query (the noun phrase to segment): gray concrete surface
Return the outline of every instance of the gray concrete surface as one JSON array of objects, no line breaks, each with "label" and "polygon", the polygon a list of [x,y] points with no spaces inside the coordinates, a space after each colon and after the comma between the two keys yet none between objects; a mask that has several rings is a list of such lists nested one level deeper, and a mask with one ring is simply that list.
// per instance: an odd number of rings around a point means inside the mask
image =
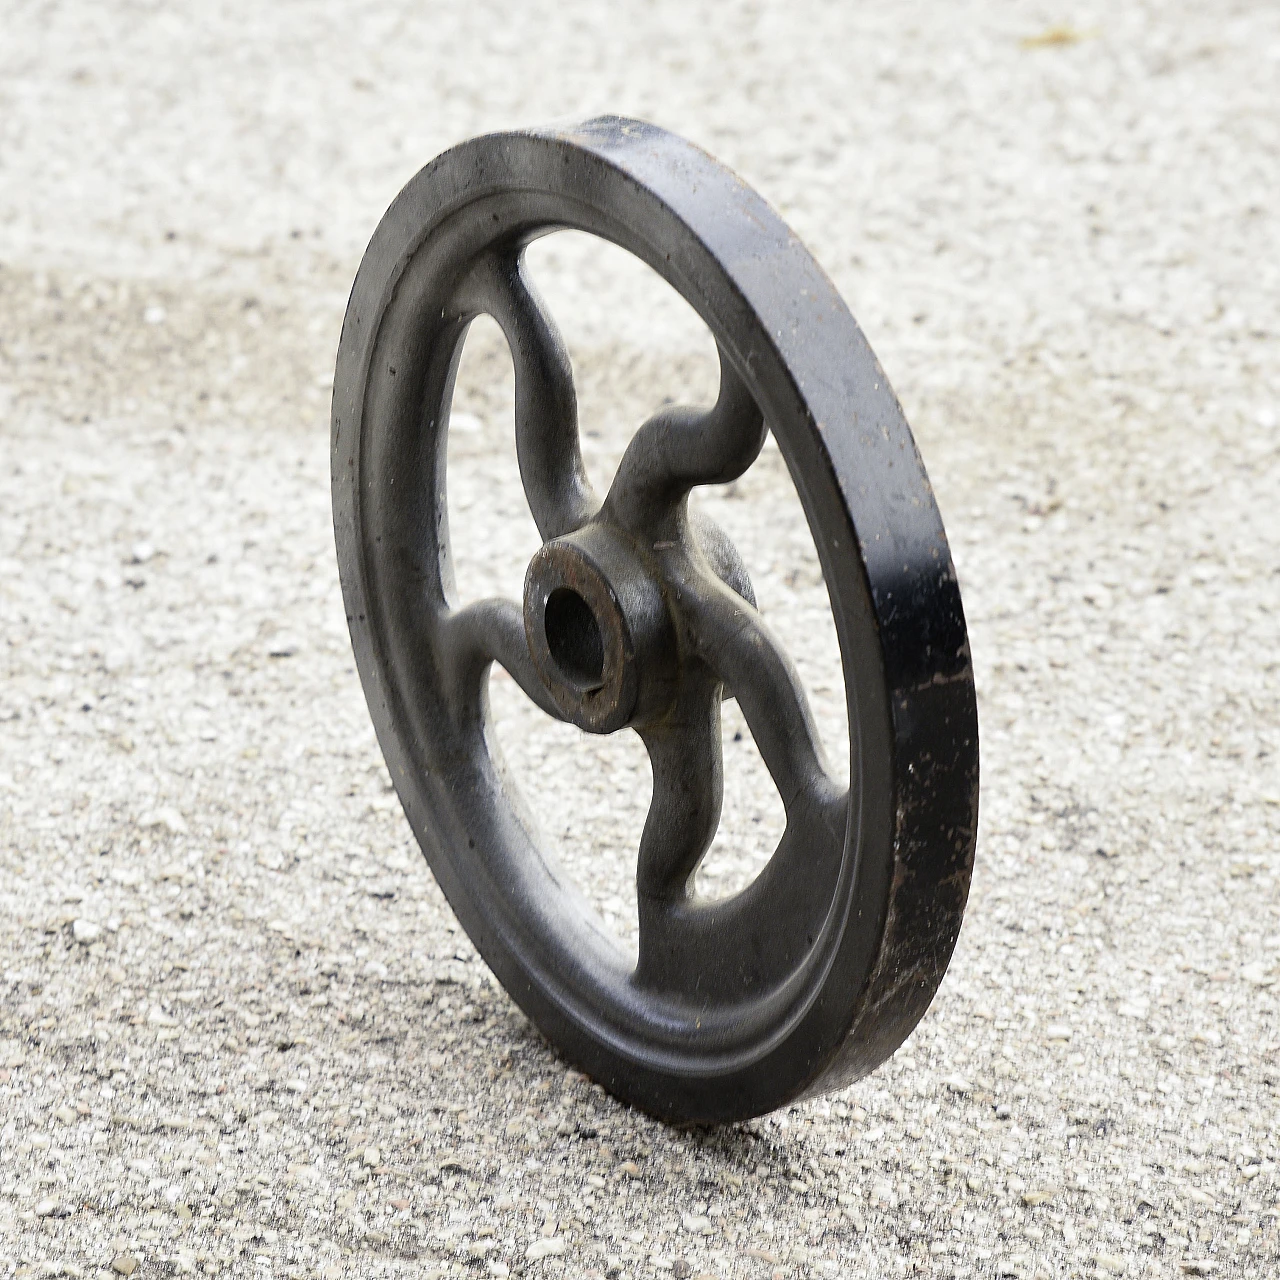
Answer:
[{"label": "gray concrete surface", "polygon": [[[11,4],[0,32],[0,1275],[955,1277],[1278,1276],[1280,709],[1280,320],[1280,10],[1242,3],[587,4]],[[844,290],[903,399],[935,482],[963,580],[982,704],[984,793],[978,871],[964,934],[940,998],[897,1058],[843,1094],[721,1132],[673,1132],[619,1106],[560,1062],[480,966],[413,847],[380,763],[345,639],[327,511],[327,383],[346,291],[373,223],[407,176],[446,144],[480,130],[605,110],[644,115],[695,138],[735,167],[783,211]],[[579,367],[591,465],[603,471],[653,403],[707,383],[708,345],[661,290],[606,252],[550,242],[537,265]],[[633,741],[597,743],[545,725],[495,678],[502,742],[559,853],[625,933],[631,850],[647,797],[647,768]],[[784,471],[769,453],[739,487],[705,499],[741,541],[765,610],[795,646],[833,746],[841,735],[824,595]],[[508,454],[509,368],[490,331],[466,355],[453,498],[477,592],[518,581],[530,537]],[[727,818],[705,883],[727,889],[758,867],[778,818],[750,744],[729,729]]]}]

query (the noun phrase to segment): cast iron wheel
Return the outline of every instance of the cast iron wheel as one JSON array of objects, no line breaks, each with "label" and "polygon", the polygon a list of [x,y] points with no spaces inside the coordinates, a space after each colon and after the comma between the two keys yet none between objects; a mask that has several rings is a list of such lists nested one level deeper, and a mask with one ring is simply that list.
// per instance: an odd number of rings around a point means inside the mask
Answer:
[{"label": "cast iron wheel", "polygon": [[[604,117],[565,131],[502,133],[465,142],[432,161],[401,191],[376,230],[353,285],[338,353],[332,419],[332,482],[338,561],[356,660],[383,753],[413,831],[461,923],[508,992],[557,1047],[620,1098],[671,1121],[717,1122],[745,1118],[854,1081],[892,1054],[922,1016],[950,960],[968,893],[976,834],[978,761],[975,692],[960,596],[941,521],[909,427],[878,363],[834,286],[775,213],[734,175],[692,144],[643,122]],[[603,501],[591,490],[580,454],[573,378],[564,345],[522,268],[523,249],[537,236],[569,227],[619,244],[662,275],[702,316],[719,346],[722,385],[714,408],[660,411],[637,431]],[[486,677],[497,661],[548,714],[601,734],[634,727],[650,752],[654,793],[638,853],[639,958],[636,964],[539,846],[518,794],[491,750]],[[850,779],[833,778],[793,665],[756,610],[747,571],[728,538],[708,521],[688,517],[690,488],[734,480],[756,459],[768,429],[775,434],[815,538],[841,645],[850,727]],[[523,607],[501,598],[456,608],[445,490],[446,438],[455,374],[468,323],[485,312],[501,326],[516,366],[516,443],[521,479],[544,544],[528,566]],[[717,828],[721,803],[720,697],[735,695],[786,807],[785,833],[763,872],[737,895],[709,903],[692,892],[694,873]]]}]

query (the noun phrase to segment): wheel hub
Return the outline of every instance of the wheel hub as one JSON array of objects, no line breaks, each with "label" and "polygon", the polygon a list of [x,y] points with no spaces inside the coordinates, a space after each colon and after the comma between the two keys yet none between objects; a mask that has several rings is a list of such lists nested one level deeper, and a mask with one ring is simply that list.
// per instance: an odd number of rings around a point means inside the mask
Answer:
[{"label": "wheel hub", "polygon": [[548,693],[568,720],[588,732],[607,733],[660,716],[672,702],[676,686],[676,649],[672,624],[658,576],[630,545],[626,536],[598,519],[577,532],[547,543],[533,556],[526,574],[524,593],[524,627],[534,665]]}]

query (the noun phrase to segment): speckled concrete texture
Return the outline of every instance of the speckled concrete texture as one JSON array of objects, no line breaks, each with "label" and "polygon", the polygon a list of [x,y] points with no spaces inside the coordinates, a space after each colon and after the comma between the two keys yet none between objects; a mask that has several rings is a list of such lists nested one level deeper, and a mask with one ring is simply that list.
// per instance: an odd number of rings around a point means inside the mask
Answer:
[{"label": "speckled concrete texture", "polygon": [[[590,4],[34,4],[17,0],[0,26],[0,1275],[339,1277],[1076,1277],[1280,1274],[1280,764],[1280,9],[1245,3]],[[780,209],[842,288],[902,399],[931,472],[963,582],[979,688],[984,784],[978,867],[965,931],[938,1001],[896,1058],[842,1094],[723,1131],[673,1131],[618,1105],[560,1061],[488,976],[430,878],[387,784],[346,642],[328,515],[327,404],[344,299],[368,234],[403,181],[441,148],[474,132],[607,111],[644,116],[695,139],[736,169]],[[664,399],[704,396],[715,371],[708,338],[645,272],[588,242],[552,238],[533,263],[575,357],[589,467],[604,476],[637,423]],[[640,746],[548,725],[500,675],[492,685],[500,739],[555,851],[622,935],[632,926],[631,861],[650,783]],[[742,548],[765,613],[794,650],[834,755],[841,751],[840,673],[816,561],[785,469],[771,449],[737,486],[700,496]],[[510,364],[491,328],[477,326],[465,356],[450,471],[464,595],[517,588],[532,540],[510,449]],[[725,893],[763,863],[781,816],[747,732],[726,716],[726,819],[702,881]]]}]

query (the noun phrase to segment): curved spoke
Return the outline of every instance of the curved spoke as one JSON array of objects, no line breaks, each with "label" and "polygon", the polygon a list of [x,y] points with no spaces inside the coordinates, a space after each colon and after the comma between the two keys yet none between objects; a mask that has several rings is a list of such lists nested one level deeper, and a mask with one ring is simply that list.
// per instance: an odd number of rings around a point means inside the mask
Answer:
[{"label": "curved spoke", "polygon": [[559,331],[526,273],[519,251],[485,256],[463,284],[459,297],[465,309],[490,314],[501,327],[510,349],[515,370],[515,427],[520,473],[533,518],[544,542],[580,527],[600,506],[588,480],[580,451],[576,398],[570,360]]},{"label": "curved spoke", "polygon": [[697,867],[713,838],[719,822],[723,791],[720,709],[721,694],[718,680],[706,674],[687,678],[672,712],[660,722],[639,730],[650,757],[653,777],[652,799],[639,846],[637,889],[642,905],[647,901],[667,902],[684,898]]},{"label": "curved spoke", "polygon": [[647,419],[628,446],[610,490],[607,505],[618,522],[633,533],[660,535],[692,487],[703,484],[726,483],[740,476],[757,457],[763,445],[766,429],[759,409],[748,388],[721,352],[721,383],[717,402],[709,411],[674,406]]},{"label": "curved spoke", "polygon": [[789,816],[797,799],[816,793],[830,796],[837,785],[817,732],[807,698],[793,663],[756,609],[728,586],[703,572],[680,583],[679,606],[693,652],[715,672],[738,701]]},{"label": "curved spoke", "polygon": [[526,695],[547,714],[558,720],[563,719],[537,673],[528,649],[521,610],[509,600],[495,597],[479,601],[444,615],[440,623],[439,647],[442,658],[451,670],[451,688],[462,709],[479,706],[478,697],[484,674],[490,663],[495,661],[505,668]]}]

